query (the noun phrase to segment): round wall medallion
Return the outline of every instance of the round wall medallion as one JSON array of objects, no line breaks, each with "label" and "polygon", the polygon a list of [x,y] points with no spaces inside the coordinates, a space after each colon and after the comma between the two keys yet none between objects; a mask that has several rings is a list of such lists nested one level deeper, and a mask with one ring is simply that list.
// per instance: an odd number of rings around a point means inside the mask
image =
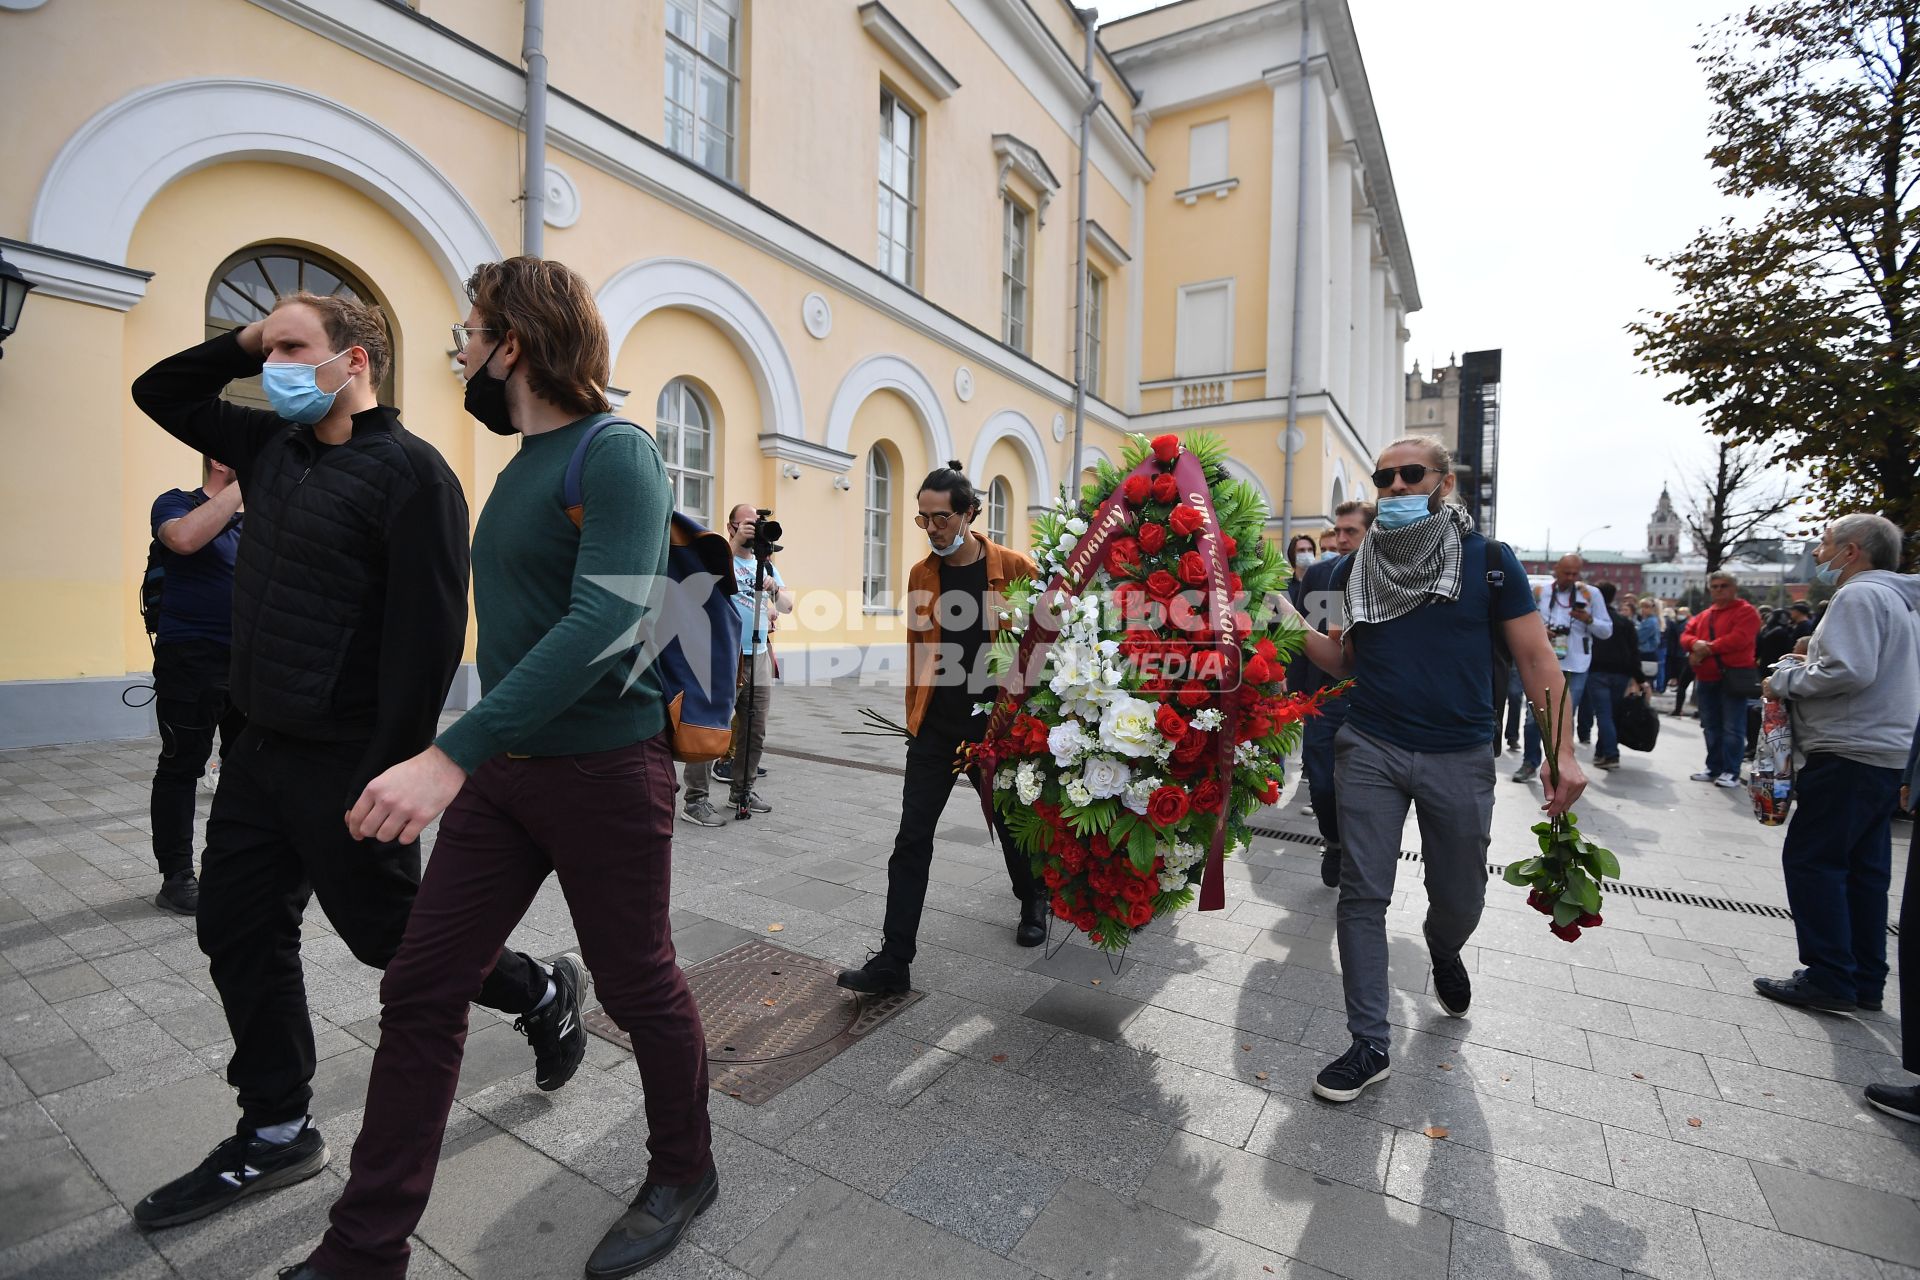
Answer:
[{"label": "round wall medallion", "polygon": [[546,225],[558,229],[565,229],[577,223],[581,210],[581,200],[575,184],[565,172],[549,165],[544,172],[543,195],[544,199],[543,220]]},{"label": "round wall medallion", "polygon": [[40,7],[46,0],[0,0],[0,10],[25,11]]},{"label": "round wall medallion", "polygon": [[1057,412],[1052,419],[1052,433],[1056,443],[1063,442],[1066,436],[1066,420],[1063,414]]},{"label": "round wall medallion", "polygon": [[825,339],[831,331],[833,321],[831,307],[827,300],[822,294],[816,292],[807,294],[802,303],[803,322],[810,335],[817,339]]},{"label": "round wall medallion", "polygon": [[954,375],[954,385],[955,393],[962,402],[970,401],[974,391],[974,378],[969,368],[963,365],[956,368]]}]

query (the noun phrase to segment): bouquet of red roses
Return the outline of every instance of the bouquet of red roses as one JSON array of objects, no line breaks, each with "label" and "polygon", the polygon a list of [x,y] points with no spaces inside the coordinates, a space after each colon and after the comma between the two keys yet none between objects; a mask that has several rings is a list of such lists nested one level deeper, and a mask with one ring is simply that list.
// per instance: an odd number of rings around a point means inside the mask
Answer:
[{"label": "bouquet of red roses", "polygon": [[1248,816],[1278,798],[1283,758],[1296,744],[1302,722],[1339,689],[1308,697],[1279,692],[1287,662],[1301,647],[1299,624],[1278,610],[1258,606],[1286,588],[1289,570],[1279,549],[1263,537],[1268,512],[1256,491],[1224,472],[1225,444],[1211,436],[1131,438],[1122,469],[1103,462],[1078,499],[1065,498],[1035,525],[1035,556],[1045,582],[1016,581],[1001,604],[1013,626],[996,639],[989,670],[1011,678],[996,701],[986,738],[966,750],[965,763],[981,767],[992,780],[991,802],[1052,894],[1052,910],[1108,950],[1123,946],[1135,929],[1200,897],[1201,910],[1224,905],[1221,859],[1246,848]]}]

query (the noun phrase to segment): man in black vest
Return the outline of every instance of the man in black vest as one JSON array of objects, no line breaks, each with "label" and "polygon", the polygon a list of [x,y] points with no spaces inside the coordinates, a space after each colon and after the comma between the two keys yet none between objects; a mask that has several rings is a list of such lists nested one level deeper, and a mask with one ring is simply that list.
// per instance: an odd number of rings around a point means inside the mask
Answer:
[{"label": "man in black vest", "polygon": [[163,880],[154,905],[189,916],[197,912],[198,886],[193,867],[193,827],[198,784],[205,772],[218,730],[222,759],[244,728],[245,718],[228,699],[233,572],[241,531],[241,489],[231,468],[202,456],[203,483],[197,491],[169,490],[154,500],[150,519],[161,562],[160,593],[153,629],[154,706],[162,747],[151,791],[150,810],[154,854]]},{"label": "man in black vest", "polygon": [[[197,927],[236,1044],[226,1072],[243,1112],[237,1130],[192,1170],[135,1205],[135,1222],[148,1229],[176,1225],[212,1214],[243,1196],[309,1178],[326,1166],[328,1149],[307,1113],[316,1056],[299,955],[301,917],[312,894],[357,959],[383,969],[398,948],[421,876],[420,844],[353,840],[344,820],[370,779],[429,744],[464,643],[469,562],[467,509],[458,480],[434,447],[409,433],[374,394],[391,357],[384,319],[376,307],[303,293],[282,298],[268,317],[161,361],[132,386],[136,403],[174,437],[233,466],[248,496],[248,527],[235,564],[230,697],[250,722],[227,759],[208,823]],[[519,1015],[534,1044],[542,1088],[560,1087],[548,1064],[563,1060],[549,971],[528,957],[504,950],[475,993],[482,1004]],[[274,413],[242,407],[219,398],[229,381],[260,375]]]}]

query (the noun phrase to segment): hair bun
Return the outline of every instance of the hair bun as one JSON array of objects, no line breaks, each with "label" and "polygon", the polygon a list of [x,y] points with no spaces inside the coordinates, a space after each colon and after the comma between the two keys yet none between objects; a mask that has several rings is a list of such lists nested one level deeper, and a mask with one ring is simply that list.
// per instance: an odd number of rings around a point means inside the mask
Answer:
[{"label": "hair bun", "polygon": [[958,459],[948,460],[946,465],[951,470],[955,472],[963,472],[964,470],[962,463]]}]

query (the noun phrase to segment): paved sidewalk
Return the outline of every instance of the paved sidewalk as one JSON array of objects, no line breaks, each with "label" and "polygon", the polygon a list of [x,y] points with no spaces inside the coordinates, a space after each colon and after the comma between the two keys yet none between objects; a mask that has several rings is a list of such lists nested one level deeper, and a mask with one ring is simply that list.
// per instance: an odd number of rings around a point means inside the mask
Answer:
[{"label": "paved sidewalk", "polygon": [[[1344,1109],[1311,1098],[1312,1075],[1347,1042],[1333,942],[1334,893],[1319,885],[1315,846],[1265,838],[1230,872],[1228,909],[1145,930],[1120,968],[1076,942],[1049,958],[1012,944],[1015,909],[972,797],[958,794],[942,825],[915,984],[928,995],[867,1041],[757,1109],[713,1096],[722,1197],[656,1277],[815,1278],[1433,1277],[1920,1277],[1920,1131],[1864,1107],[1864,1082],[1903,1082],[1893,1019],[1805,1016],[1754,997],[1751,976],[1794,968],[1791,923],[1764,915],[1610,894],[1603,927],[1569,946],[1552,937],[1518,891],[1497,883],[1467,962],[1476,983],[1472,1016],[1446,1019],[1428,992],[1417,862],[1407,862],[1393,909],[1394,1077]],[[189,924],[156,911],[146,814],[154,741],[0,752],[0,1277],[255,1277],[303,1257],[323,1229],[357,1129],[378,1014],[377,980],[310,911],[306,977],[322,1059],[313,1111],[336,1156],[322,1176],[201,1223],[149,1236],[132,1229],[127,1206],[231,1131],[235,1113],[220,1073],[231,1044]],[[678,827],[674,923],[685,965],[758,937],[850,964],[876,944],[899,794],[897,740],[844,736],[862,704],[898,714],[898,689],[780,689],[773,708],[766,817],[721,829]],[[644,1122],[633,1062],[597,1039],[578,1078],[557,1095],[537,1092],[524,1040],[478,1008],[432,1205],[415,1242],[414,1276],[574,1277],[643,1167]],[[1686,781],[1701,752],[1696,722],[1665,719],[1660,749],[1596,779],[1580,809],[1584,830],[1617,851],[1627,882],[1744,903],[1782,905],[1778,831],[1754,823],[1744,797]],[[1502,758],[1493,862],[1527,849],[1539,788],[1507,782],[1514,756]],[[512,943],[545,956],[575,943],[564,901],[550,881]],[[1292,782],[1268,821],[1285,832],[1312,831]],[[1896,887],[1911,828],[1896,827]]]}]

